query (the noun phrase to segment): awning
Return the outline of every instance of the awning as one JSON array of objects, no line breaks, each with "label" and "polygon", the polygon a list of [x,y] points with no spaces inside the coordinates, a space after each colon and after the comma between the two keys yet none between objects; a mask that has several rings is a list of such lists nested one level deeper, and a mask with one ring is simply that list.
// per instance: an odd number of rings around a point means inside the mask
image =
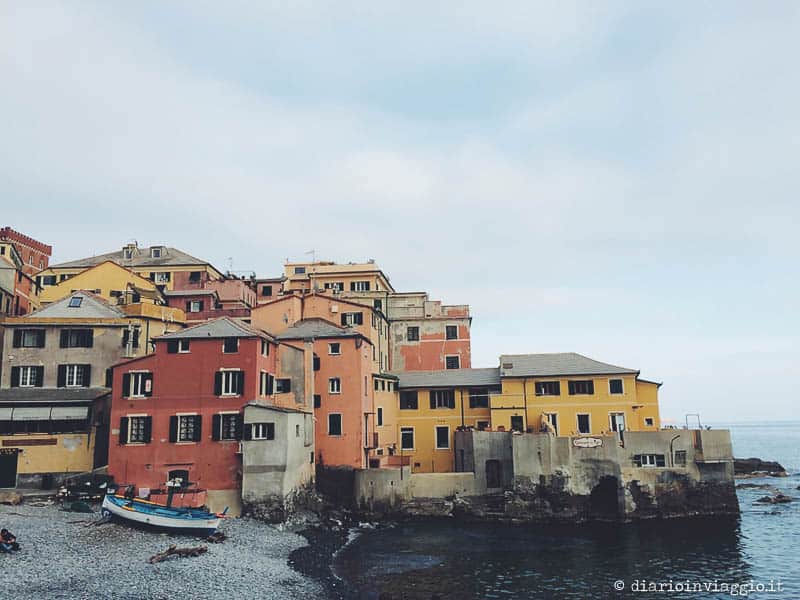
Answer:
[{"label": "awning", "polygon": [[60,406],[52,407],[51,416],[52,420],[84,420],[88,418],[89,407]]},{"label": "awning", "polygon": [[0,407],[0,420],[10,420],[12,419],[12,415],[13,407]]},{"label": "awning", "polygon": [[14,407],[13,412],[12,421],[19,421],[49,420],[51,408],[48,406],[46,407]]}]

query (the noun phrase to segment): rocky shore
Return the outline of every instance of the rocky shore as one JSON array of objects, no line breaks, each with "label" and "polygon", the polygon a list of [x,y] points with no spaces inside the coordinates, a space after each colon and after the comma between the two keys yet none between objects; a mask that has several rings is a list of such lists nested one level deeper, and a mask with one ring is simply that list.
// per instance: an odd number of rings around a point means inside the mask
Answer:
[{"label": "rocky shore", "polygon": [[317,578],[294,570],[289,564],[290,555],[306,546],[306,539],[293,532],[246,518],[226,520],[220,529],[228,536],[222,544],[208,544],[208,552],[196,558],[170,559],[155,565],[147,562],[152,555],[165,550],[172,544],[194,546],[207,543],[189,536],[158,533],[113,523],[96,526],[89,523],[100,519],[99,513],[83,514],[62,511],[57,505],[37,506],[23,504],[15,506],[0,506],[0,525],[15,533],[23,550],[11,555],[0,554],[0,567],[9,596],[17,599],[66,598],[162,599],[175,597],[199,599],[240,598],[329,598],[329,594]]}]

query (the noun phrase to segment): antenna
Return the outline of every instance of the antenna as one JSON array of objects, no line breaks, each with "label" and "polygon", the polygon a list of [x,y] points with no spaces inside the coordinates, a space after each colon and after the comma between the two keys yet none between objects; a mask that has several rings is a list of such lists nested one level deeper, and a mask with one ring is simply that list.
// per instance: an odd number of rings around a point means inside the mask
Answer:
[{"label": "antenna", "polygon": [[232,271],[233,263],[233,258],[231,257],[227,257],[226,261],[228,265],[228,271],[230,274],[233,270]]},{"label": "antenna", "polygon": [[312,255],[312,263],[316,263],[316,250],[314,249],[312,249],[304,253],[307,255],[310,254]]}]

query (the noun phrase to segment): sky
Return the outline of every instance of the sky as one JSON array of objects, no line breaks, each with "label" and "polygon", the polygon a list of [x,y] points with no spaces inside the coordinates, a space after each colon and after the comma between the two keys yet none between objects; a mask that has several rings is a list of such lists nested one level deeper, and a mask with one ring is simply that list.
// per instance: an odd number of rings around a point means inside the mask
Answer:
[{"label": "sky", "polygon": [[800,206],[798,202],[800,7],[798,2],[347,2],[193,2],[0,3],[0,222],[54,246],[54,263],[116,250],[128,241],[174,246],[226,269],[278,276],[286,260],[322,259],[343,262],[375,259],[399,291],[425,291],[449,304],[471,304],[473,367],[497,366],[499,354],[572,351],[642,371],[642,377],[664,382],[660,395],[663,418],[682,424],[686,413],[699,413],[705,422],[797,419],[798,331]]}]

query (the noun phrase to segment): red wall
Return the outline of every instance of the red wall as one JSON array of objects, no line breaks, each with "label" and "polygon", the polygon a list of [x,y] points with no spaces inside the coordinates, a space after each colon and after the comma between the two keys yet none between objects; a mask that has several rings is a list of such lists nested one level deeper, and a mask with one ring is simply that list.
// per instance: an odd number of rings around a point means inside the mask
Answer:
[{"label": "red wall", "polygon": [[[413,343],[404,343],[397,346],[402,357],[403,371],[419,371],[440,370],[446,368],[445,357],[449,355],[460,355],[460,368],[471,368],[471,350],[470,329],[467,325],[458,324],[458,340],[446,340],[444,331],[434,334],[422,334],[419,342]],[[393,364],[391,368],[397,368]]]}]

